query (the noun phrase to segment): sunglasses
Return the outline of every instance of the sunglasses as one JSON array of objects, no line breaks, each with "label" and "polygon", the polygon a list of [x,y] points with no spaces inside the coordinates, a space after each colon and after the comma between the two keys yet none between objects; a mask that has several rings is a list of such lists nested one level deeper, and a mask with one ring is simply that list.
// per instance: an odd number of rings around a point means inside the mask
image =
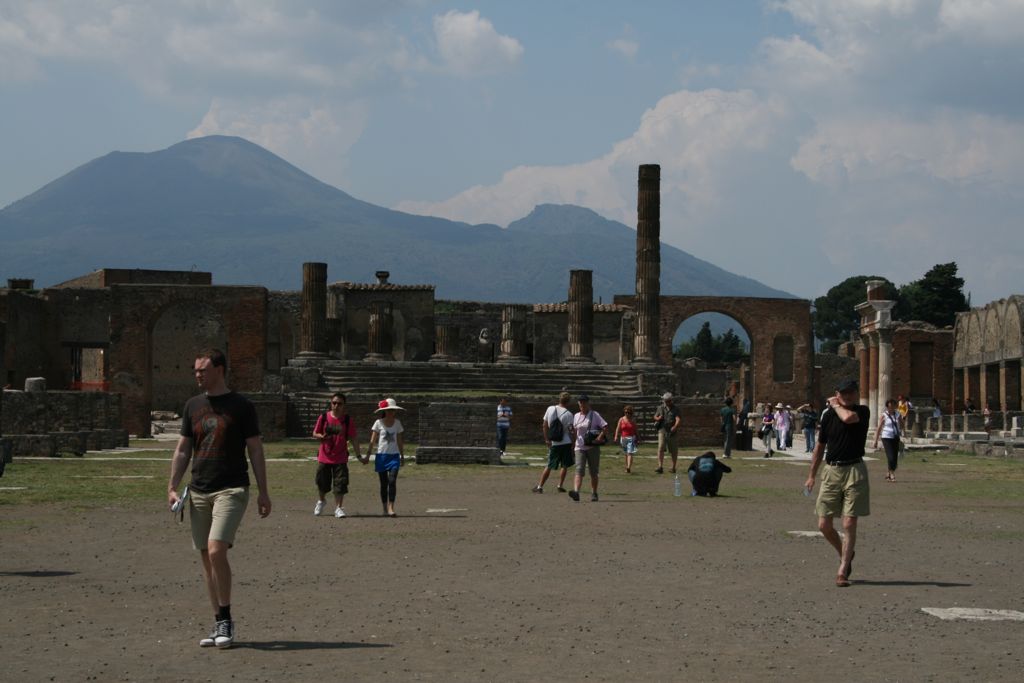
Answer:
[{"label": "sunglasses", "polygon": [[331,401],[330,404],[333,405],[341,405],[344,403],[340,401]]}]

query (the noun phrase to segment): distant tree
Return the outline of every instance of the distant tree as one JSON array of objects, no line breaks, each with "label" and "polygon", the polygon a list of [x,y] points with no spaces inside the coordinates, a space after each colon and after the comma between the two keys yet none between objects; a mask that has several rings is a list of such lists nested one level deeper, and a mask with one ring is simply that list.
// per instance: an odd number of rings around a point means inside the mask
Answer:
[{"label": "distant tree", "polygon": [[934,265],[921,279],[905,284],[900,288],[898,302],[895,313],[897,318],[903,320],[918,320],[930,323],[938,327],[952,326],[955,322],[956,313],[969,310],[969,302],[963,292],[964,280],[957,275],[958,267],[955,262]]},{"label": "distant tree", "polygon": [[834,351],[839,344],[848,340],[851,332],[859,329],[860,322],[855,307],[866,300],[866,282],[870,280],[883,280],[886,284],[886,298],[894,300],[898,298],[898,291],[895,285],[887,279],[879,276],[853,276],[832,287],[826,294],[814,300],[813,325],[815,336],[822,341],[822,348],[826,351]]},{"label": "distant tree", "polygon": [[710,364],[733,363],[742,360],[748,356],[746,346],[730,327],[724,334],[712,335],[709,322],[704,322],[701,328],[695,336],[676,347],[673,354],[677,359],[683,359],[696,357]]}]

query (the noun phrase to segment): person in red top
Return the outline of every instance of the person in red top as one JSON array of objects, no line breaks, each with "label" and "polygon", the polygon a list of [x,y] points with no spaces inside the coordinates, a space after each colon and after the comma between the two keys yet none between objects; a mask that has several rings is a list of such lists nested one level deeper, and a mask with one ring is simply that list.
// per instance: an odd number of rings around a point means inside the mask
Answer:
[{"label": "person in red top", "polygon": [[313,437],[321,441],[318,453],[318,466],[315,478],[319,498],[314,509],[314,515],[319,516],[323,511],[327,491],[333,491],[336,504],[334,517],[341,518],[346,517],[343,507],[344,495],[348,492],[349,474],[347,465],[349,456],[348,446],[350,443],[354,454],[364,465],[368,462],[368,457],[364,460],[360,455],[356,428],[346,411],[346,400],[344,394],[336,393],[331,397],[330,410],[319,417],[313,431]]},{"label": "person in red top", "polygon": [[637,427],[634,417],[633,407],[630,405],[626,405],[623,410],[624,414],[617,423],[614,438],[615,441],[620,443],[625,455],[625,473],[631,473],[631,468],[634,456],[637,450],[638,437],[637,436]]}]

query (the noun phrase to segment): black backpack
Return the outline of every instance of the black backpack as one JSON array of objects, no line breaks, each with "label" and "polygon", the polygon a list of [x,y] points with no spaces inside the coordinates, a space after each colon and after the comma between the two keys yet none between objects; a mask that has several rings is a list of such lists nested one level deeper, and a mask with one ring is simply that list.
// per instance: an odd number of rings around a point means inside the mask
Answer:
[{"label": "black backpack", "polygon": [[550,441],[555,442],[560,441],[564,436],[564,426],[559,416],[557,406],[555,409],[554,421],[548,424],[548,437]]}]

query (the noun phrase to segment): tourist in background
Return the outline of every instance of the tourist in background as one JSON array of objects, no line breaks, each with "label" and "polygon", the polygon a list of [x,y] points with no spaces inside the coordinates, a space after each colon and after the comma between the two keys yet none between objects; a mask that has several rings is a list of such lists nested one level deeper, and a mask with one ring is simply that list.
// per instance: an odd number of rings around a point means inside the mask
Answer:
[{"label": "tourist in background", "polygon": [[776,435],[777,450],[782,451],[786,450],[786,441],[791,425],[792,419],[789,412],[782,403],[777,403],[774,418],[774,424]]},{"label": "tourist in background", "polygon": [[372,425],[368,452],[376,449],[374,462],[380,485],[380,495],[384,516],[396,517],[395,504],[397,489],[397,478],[400,468],[404,462],[404,428],[397,416],[399,411],[405,411],[391,397],[379,402],[378,407],[375,411],[379,418]]},{"label": "tourist in background", "polygon": [[573,427],[576,435],[575,446],[575,465],[574,488],[567,493],[573,501],[579,502],[579,493],[584,475],[589,468],[592,492],[591,502],[598,502],[598,490],[600,459],[600,446],[606,443],[608,425],[599,413],[591,409],[588,395],[582,394],[577,398],[579,409],[574,419]]},{"label": "tourist in background", "polygon": [[818,413],[814,409],[813,402],[809,402],[799,406],[798,411],[802,421],[802,431],[805,438],[805,453],[811,453],[815,445],[815,433],[819,417]]},{"label": "tourist in background", "polygon": [[724,445],[723,454],[723,458],[731,458],[731,454],[736,432],[736,412],[733,406],[733,399],[727,396],[724,401],[724,407],[720,410],[721,424],[721,430],[723,434]]},{"label": "tourist in background", "polygon": [[905,433],[908,427],[908,417],[911,411],[914,407],[910,401],[901,394],[897,396],[896,409],[900,422],[901,432]]},{"label": "tourist in background", "polygon": [[637,451],[638,440],[637,425],[634,419],[634,411],[632,405],[626,405],[623,410],[623,416],[619,419],[617,423],[613,440],[621,445],[625,456],[625,473],[630,474],[634,456]]},{"label": "tourist in background", "polygon": [[750,431],[749,418],[752,408],[751,400],[745,397],[737,417],[741,436],[742,449],[748,447],[745,445],[749,442],[748,435]]},{"label": "tourist in background", "polygon": [[691,496],[717,496],[723,474],[732,472],[731,468],[716,459],[713,452],[709,451],[693,459],[688,469],[688,475],[692,488]]},{"label": "tourist in background", "polygon": [[349,478],[348,464],[350,443],[355,455],[360,461],[366,463],[360,456],[356,428],[346,411],[346,399],[342,393],[334,393],[331,398],[329,410],[318,417],[312,436],[320,441],[317,457],[318,464],[315,479],[319,499],[315,505],[313,514],[318,517],[323,511],[327,492],[333,491],[336,507],[334,513],[335,518],[344,518],[343,499],[348,492]]},{"label": "tourist in background", "polygon": [[937,398],[932,398],[932,417],[937,419],[942,417],[942,411],[940,403]]},{"label": "tourist in background", "polygon": [[789,428],[787,431],[784,443],[787,450],[792,448],[795,429],[795,419],[794,412],[791,405],[786,404],[785,409],[788,418]]},{"label": "tourist in background", "polygon": [[890,399],[885,402],[884,410],[876,427],[873,448],[877,450],[880,439],[886,454],[888,469],[886,480],[892,482],[896,482],[895,475],[898,464],[899,449],[902,432],[902,423],[898,411],[898,402]]},{"label": "tourist in background", "polygon": [[497,447],[503,457],[505,454],[512,415],[512,410],[507,401],[507,397],[501,397],[497,409],[497,421],[496,425],[497,435]]},{"label": "tourist in background", "polygon": [[775,437],[774,431],[775,419],[770,403],[765,404],[761,422],[760,434],[764,447],[765,451],[764,458],[770,458],[773,456],[773,451],[772,444]]},{"label": "tourist in background", "polygon": [[572,397],[564,388],[559,397],[558,403],[548,407],[542,420],[542,433],[544,441],[548,448],[548,462],[541,474],[539,482],[531,491],[539,494],[543,493],[543,487],[551,472],[557,468],[560,472],[557,490],[560,494],[566,492],[564,485],[569,467],[574,464],[573,443],[575,436],[573,429],[573,415],[568,406]]},{"label": "tourist in background", "polygon": [[667,391],[662,397],[662,403],[657,409],[654,416],[655,425],[658,435],[658,466],[656,470],[656,474],[661,474],[665,471],[663,467],[665,451],[669,451],[672,463],[671,472],[676,473],[678,454],[678,431],[681,425],[681,412],[674,404],[673,395]]}]

